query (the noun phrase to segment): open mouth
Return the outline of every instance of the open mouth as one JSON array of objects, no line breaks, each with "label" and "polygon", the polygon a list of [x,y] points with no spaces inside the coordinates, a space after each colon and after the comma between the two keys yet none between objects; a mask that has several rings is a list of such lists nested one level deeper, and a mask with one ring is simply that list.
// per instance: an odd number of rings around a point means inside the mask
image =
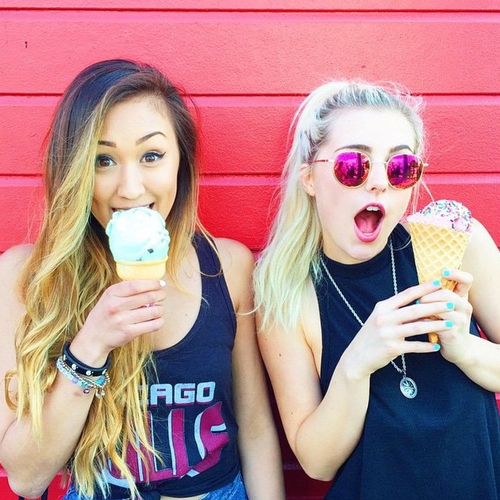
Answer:
[{"label": "open mouth", "polygon": [[113,213],[127,210],[134,208],[140,208],[138,207],[153,209],[154,203],[152,203],[148,205],[142,205],[131,207],[116,208],[112,208]]},{"label": "open mouth", "polygon": [[382,207],[375,205],[369,205],[358,213],[354,218],[356,226],[359,232],[360,233],[367,236],[377,233],[379,228],[380,228],[381,222],[384,217],[384,212]]}]

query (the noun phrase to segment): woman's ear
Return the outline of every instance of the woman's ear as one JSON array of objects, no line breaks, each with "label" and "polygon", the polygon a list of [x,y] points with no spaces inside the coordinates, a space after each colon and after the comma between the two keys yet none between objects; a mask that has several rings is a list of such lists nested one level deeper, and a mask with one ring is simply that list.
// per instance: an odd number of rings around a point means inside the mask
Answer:
[{"label": "woman's ear", "polygon": [[312,173],[312,166],[304,162],[300,167],[300,177],[302,184],[303,188],[307,194],[311,196],[315,196],[315,192],[314,181]]}]

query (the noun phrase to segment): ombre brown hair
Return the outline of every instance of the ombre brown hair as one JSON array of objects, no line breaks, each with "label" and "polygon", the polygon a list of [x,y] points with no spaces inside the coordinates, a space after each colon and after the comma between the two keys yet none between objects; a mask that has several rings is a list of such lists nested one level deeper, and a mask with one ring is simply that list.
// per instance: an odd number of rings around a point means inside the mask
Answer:
[{"label": "ombre brown hair", "polygon": [[[168,276],[176,283],[176,272],[197,228],[203,230],[197,217],[198,171],[196,160],[197,136],[193,119],[178,89],[160,72],[152,66],[127,60],[116,59],[96,63],[83,70],[69,85],[56,109],[46,143],[44,170],[46,207],[40,233],[20,278],[21,297],[27,309],[16,335],[17,370],[8,374],[7,383],[15,376],[18,380],[18,389],[14,400],[7,395],[8,404],[17,412],[18,418],[29,415],[36,436],[40,438],[44,395],[52,386],[57,375],[56,360],[61,353],[64,342],[72,340],[105,289],[118,280],[104,230],[91,214],[97,146],[105,117],[114,105],[138,96],[149,96],[164,104],[174,128],[180,152],[176,198],[166,221],[172,240],[167,267]],[[151,360],[150,336],[143,336],[112,352],[113,360],[106,398],[94,398],[87,421],[69,466],[75,484],[82,495],[92,498],[96,486],[104,491],[106,487],[102,478],[108,458],[128,482],[134,494],[136,490],[125,459],[128,446],[132,446],[141,454],[141,448],[151,451],[146,422],[146,395],[141,392],[146,386],[146,368]]]}]

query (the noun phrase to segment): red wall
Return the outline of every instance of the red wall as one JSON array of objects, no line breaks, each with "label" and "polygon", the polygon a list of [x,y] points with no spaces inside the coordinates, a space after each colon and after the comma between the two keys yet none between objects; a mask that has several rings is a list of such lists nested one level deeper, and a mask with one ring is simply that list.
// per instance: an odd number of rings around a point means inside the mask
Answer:
[{"label": "red wall", "polygon": [[[81,68],[99,59],[125,57],[153,63],[194,96],[203,135],[203,180],[201,194],[201,218],[215,235],[239,239],[258,252],[266,237],[269,219],[269,205],[286,152],[288,123],[301,97],[325,80],[338,77],[396,81],[425,96],[428,105],[424,117],[428,127],[429,147],[427,180],[435,197],[456,198],[469,206],[475,216],[486,225],[500,246],[500,225],[496,216],[500,168],[497,152],[500,133],[500,65],[497,52],[500,45],[500,0],[349,0],[137,0],[0,0],[0,250],[33,238],[40,211],[40,148],[54,105],[63,89]],[[288,448],[283,444],[289,499],[320,499],[324,485],[303,478]],[[0,498],[9,500],[5,478],[0,478]]]}]

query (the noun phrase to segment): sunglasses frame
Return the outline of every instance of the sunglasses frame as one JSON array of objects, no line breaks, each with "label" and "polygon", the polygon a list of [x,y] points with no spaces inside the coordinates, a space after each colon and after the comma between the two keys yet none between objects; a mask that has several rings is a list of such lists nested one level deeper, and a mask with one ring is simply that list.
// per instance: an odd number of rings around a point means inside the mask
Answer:
[{"label": "sunglasses frame", "polygon": [[387,177],[389,184],[393,189],[402,190],[412,188],[418,183],[422,176],[424,169],[428,166],[419,155],[411,153],[397,153],[391,156],[388,160],[379,162],[373,162],[370,156],[366,152],[355,150],[347,150],[345,151],[339,151],[332,159],[324,159],[314,160],[308,163],[311,165],[315,163],[334,163],[341,154],[352,153],[360,154],[368,158],[369,164],[368,173],[365,178],[360,184],[353,186],[346,185],[338,178],[335,172],[335,167],[332,168],[333,176],[340,185],[349,189],[355,189],[364,185],[367,181],[371,170],[374,163],[382,163],[385,165],[386,173],[387,174],[388,163],[394,158],[398,156],[404,156],[402,155],[412,156],[418,159],[420,167],[417,179],[415,181],[412,185],[403,187],[398,187],[392,184],[391,178],[387,175]]}]

